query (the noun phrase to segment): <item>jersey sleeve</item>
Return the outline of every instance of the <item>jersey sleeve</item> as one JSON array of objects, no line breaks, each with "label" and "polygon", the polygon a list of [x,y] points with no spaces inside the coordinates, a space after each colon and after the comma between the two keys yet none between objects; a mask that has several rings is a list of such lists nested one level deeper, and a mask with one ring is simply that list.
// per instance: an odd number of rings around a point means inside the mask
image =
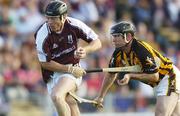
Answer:
[{"label": "jersey sleeve", "polygon": [[152,49],[148,44],[138,43],[136,47],[136,53],[142,65],[143,71],[145,73],[151,74],[154,73],[158,72],[158,66],[156,65],[154,57],[155,57],[154,53]]},{"label": "jersey sleeve", "polygon": [[73,25],[77,27],[78,27],[79,30],[77,34],[78,38],[80,38],[89,43],[90,42],[96,39],[98,39],[98,35],[89,27],[84,23],[82,21],[72,18],[69,17],[70,21],[71,21],[71,25]]},{"label": "jersey sleeve", "polygon": [[48,34],[48,30],[46,24],[45,24],[36,32],[35,36],[35,40],[37,41],[35,41],[37,53],[38,59],[40,62],[47,62],[51,60],[50,58],[51,54],[50,56],[50,50],[49,46],[51,45],[47,45],[50,43],[47,41]]}]

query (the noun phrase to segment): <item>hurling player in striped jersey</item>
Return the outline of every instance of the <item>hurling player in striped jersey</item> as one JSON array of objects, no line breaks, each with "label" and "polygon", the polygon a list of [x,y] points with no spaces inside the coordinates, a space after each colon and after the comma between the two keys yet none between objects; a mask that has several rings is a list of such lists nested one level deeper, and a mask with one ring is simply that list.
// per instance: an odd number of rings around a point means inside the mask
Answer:
[{"label": "hurling player in striped jersey", "polygon": [[109,63],[109,67],[123,67],[128,66],[139,65],[142,69],[142,73],[127,73],[123,75],[120,73],[121,74],[115,73],[108,73],[105,77],[102,86],[101,91],[99,95],[96,99],[99,104],[99,106],[102,106],[103,99],[106,94],[108,90],[116,79],[117,77],[117,81],[119,85],[126,85],[131,79],[138,80],[144,83],[149,85],[154,88],[154,92],[157,99],[156,103],[155,116],[180,116],[180,72],[178,68],[174,65],[173,64],[171,60],[164,56],[153,48],[147,43],[143,41],[138,40],[135,36],[135,30],[136,32],[135,26],[130,22],[126,21],[122,21],[112,26],[110,32],[112,41],[114,45],[115,49],[113,54]]}]

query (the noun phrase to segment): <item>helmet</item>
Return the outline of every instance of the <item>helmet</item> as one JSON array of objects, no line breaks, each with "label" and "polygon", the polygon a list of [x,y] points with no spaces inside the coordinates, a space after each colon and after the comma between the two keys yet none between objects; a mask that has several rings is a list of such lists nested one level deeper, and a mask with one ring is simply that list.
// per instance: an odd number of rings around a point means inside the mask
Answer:
[{"label": "helmet", "polygon": [[47,6],[45,11],[45,15],[51,17],[56,17],[61,16],[66,13],[67,13],[67,7],[66,3],[63,2],[59,0],[54,0],[50,2]]},{"label": "helmet", "polygon": [[110,30],[110,34],[113,34],[111,35],[116,34],[124,34],[129,32],[130,33],[134,35],[135,31],[136,33],[136,29],[135,26],[130,22],[126,21],[122,21],[116,24],[117,25],[112,26]]}]

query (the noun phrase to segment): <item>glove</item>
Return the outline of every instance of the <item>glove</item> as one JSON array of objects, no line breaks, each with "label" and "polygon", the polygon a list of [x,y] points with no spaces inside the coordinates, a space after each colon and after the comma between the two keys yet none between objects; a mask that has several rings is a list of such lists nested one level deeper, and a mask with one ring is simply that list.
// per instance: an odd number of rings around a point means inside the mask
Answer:
[{"label": "glove", "polygon": [[86,72],[83,68],[75,66],[69,66],[68,68],[68,72],[75,76],[77,78],[79,78],[85,75],[86,73]]}]

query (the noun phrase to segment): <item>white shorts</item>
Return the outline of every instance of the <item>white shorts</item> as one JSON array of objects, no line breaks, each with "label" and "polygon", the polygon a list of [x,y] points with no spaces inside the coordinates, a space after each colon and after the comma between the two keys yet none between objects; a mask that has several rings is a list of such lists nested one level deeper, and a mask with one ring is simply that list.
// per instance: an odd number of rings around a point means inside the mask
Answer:
[{"label": "white shorts", "polygon": [[[77,78],[71,74],[69,73],[65,73],[55,72],[48,83],[47,84],[47,89],[49,94],[51,94],[53,88],[57,83],[59,80],[60,79],[63,77],[68,78],[70,78],[75,81],[77,88],[79,87],[82,81],[82,77],[78,78]],[[70,63],[69,65],[71,65]]]},{"label": "white shorts", "polygon": [[[167,79],[169,79],[169,75],[166,75],[159,83],[155,88],[154,86],[154,92],[156,96],[160,96],[167,95],[168,91],[169,80]],[[174,92],[179,93],[180,93],[180,71],[177,67],[173,65],[174,73],[176,74],[175,79],[176,87],[176,91]]]}]

